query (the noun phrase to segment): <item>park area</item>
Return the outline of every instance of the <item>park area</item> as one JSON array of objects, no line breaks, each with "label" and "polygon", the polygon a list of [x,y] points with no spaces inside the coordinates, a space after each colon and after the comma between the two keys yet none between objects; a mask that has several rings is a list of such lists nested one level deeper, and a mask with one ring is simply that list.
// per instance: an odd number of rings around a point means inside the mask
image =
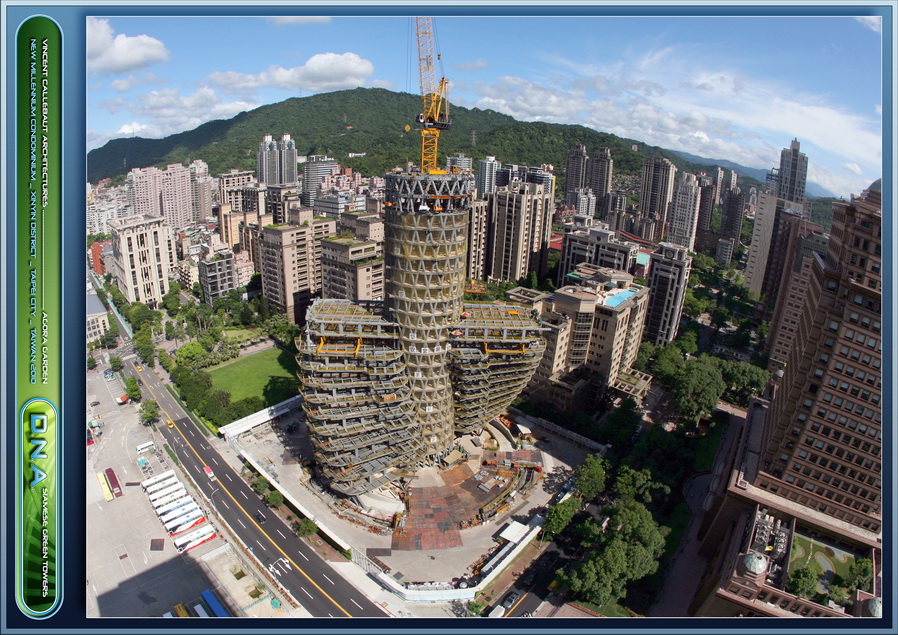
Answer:
[{"label": "park area", "polygon": [[260,352],[238,358],[208,371],[212,379],[214,389],[221,389],[230,392],[232,403],[247,397],[260,397],[269,406],[279,403],[296,395],[298,391],[297,366],[293,356],[277,347],[273,347]]}]

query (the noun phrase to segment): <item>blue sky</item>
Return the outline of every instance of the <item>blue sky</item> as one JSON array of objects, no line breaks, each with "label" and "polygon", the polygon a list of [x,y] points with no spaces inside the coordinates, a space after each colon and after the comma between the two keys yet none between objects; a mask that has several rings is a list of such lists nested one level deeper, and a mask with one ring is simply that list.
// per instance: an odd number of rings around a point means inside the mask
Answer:
[{"label": "blue sky", "polygon": [[[828,17],[636,17],[436,17],[435,25],[452,104],[493,109],[523,120],[578,124],[667,148],[767,169],[778,165],[779,151],[797,137],[809,159],[809,180],[845,198],[882,176],[882,97],[881,26],[878,18]],[[132,136],[159,137],[191,129],[210,119],[230,118],[239,112],[292,97],[364,86],[419,92],[412,19],[405,17],[266,18],[264,17],[88,17],[88,149],[98,147],[111,138]]]}]

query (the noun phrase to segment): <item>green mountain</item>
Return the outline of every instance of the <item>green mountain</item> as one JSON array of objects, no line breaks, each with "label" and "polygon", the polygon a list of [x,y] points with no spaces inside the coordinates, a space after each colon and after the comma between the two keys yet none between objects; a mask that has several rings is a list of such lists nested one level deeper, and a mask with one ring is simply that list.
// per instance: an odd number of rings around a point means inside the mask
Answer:
[{"label": "green mountain", "polygon": [[[408,161],[420,162],[420,134],[414,120],[421,108],[420,96],[374,88],[358,88],[287,100],[238,114],[231,119],[210,121],[192,130],[159,139],[127,138],[113,140],[87,154],[88,181],[119,177],[136,168],[202,159],[208,163],[211,174],[216,175],[232,169],[255,170],[256,151],[264,134],[290,134],[296,142],[299,154],[326,154],[367,175],[383,173]],[[440,158],[460,152],[476,159],[492,154],[501,162],[535,166],[550,162],[562,174],[567,153],[575,144],[583,143],[590,153],[601,147],[610,147],[615,164],[615,173],[638,174],[645,156],[666,156],[681,169],[692,171],[706,169],[670,151],[577,125],[521,122],[509,116],[491,110],[471,109],[453,106],[450,111],[453,127],[440,138]],[[365,157],[349,159],[348,153],[367,153]],[[634,143],[640,151],[631,150]]]}]

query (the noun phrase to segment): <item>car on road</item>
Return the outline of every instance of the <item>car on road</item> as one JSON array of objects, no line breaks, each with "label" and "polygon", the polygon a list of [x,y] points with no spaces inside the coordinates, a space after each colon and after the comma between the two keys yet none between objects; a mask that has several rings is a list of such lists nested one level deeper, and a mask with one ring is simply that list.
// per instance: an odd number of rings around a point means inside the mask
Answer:
[{"label": "car on road", "polygon": [[169,417],[166,421],[167,425],[169,428],[173,428],[174,427],[174,423],[173,422]]},{"label": "car on road", "polygon": [[253,514],[253,516],[260,525],[265,523],[267,519],[265,515],[262,512],[258,511]]},{"label": "car on road", "polygon": [[100,402],[98,401],[94,401],[90,403],[91,408],[92,407],[99,406],[100,404]]},{"label": "car on road", "polygon": [[511,592],[502,600],[501,606],[507,609],[510,609],[517,602],[520,597],[520,594],[516,592]]},{"label": "car on road", "polygon": [[527,573],[522,580],[522,584],[526,586],[533,584],[538,573],[534,570]]},{"label": "car on road", "polygon": [[210,481],[214,481],[217,480],[211,468],[207,466],[204,466],[203,469]]},{"label": "car on road", "polygon": [[142,370],[143,370],[141,366],[137,366],[135,367],[138,372],[142,372]]},{"label": "car on road", "polygon": [[143,379],[138,378],[137,381],[138,385],[143,386],[144,384],[145,383],[141,380]]}]

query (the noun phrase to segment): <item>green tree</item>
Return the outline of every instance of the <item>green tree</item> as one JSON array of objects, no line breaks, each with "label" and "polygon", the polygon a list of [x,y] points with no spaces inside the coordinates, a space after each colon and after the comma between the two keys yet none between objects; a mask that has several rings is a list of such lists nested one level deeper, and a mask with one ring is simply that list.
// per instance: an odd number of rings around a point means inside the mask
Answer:
[{"label": "green tree", "polygon": [[293,523],[293,530],[298,536],[303,537],[311,536],[318,532],[318,527],[310,518],[303,518],[299,521]]},{"label": "green tree", "polygon": [[681,332],[673,344],[685,355],[694,355],[698,350],[698,334],[693,330],[687,330],[681,329]]},{"label": "green tree", "polygon": [[685,361],[680,349],[674,345],[669,345],[658,350],[651,368],[654,375],[661,383],[670,385],[673,382],[682,368]]},{"label": "green tree", "polygon": [[158,419],[160,414],[160,410],[157,403],[153,400],[149,400],[142,403],[139,409],[139,416],[144,425],[150,425]]},{"label": "green tree", "polygon": [[118,356],[110,356],[109,359],[110,367],[113,372],[117,372],[121,371],[123,367],[123,363],[122,359]]},{"label": "green tree", "polygon": [[151,367],[155,365],[155,347],[152,340],[151,324],[145,322],[141,329],[135,335],[132,341],[134,349],[143,363]]},{"label": "green tree", "polygon": [[656,492],[665,495],[670,493],[670,488],[662,483],[654,481],[651,472],[646,468],[637,471],[627,465],[620,465],[612,490],[619,500],[632,500],[650,503]]},{"label": "green tree", "polygon": [[851,589],[843,586],[833,585],[829,589],[828,594],[828,598],[835,603],[844,607],[850,605],[852,602],[852,596],[853,594]]},{"label": "green tree", "polygon": [[279,507],[284,504],[284,496],[280,491],[276,490],[271,490],[265,497],[267,504],[273,507]]},{"label": "green tree", "polygon": [[659,349],[654,343],[647,341],[643,341],[640,345],[639,351],[636,359],[634,363],[634,367],[636,370],[645,371],[648,369],[650,361],[655,355]]},{"label": "green tree", "polygon": [[262,494],[269,488],[270,484],[268,480],[264,477],[260,476],[251,484],[251,488],[259,494]]},{"label": "green tree", "polygon": [[873,561],[867,558],[860,558],[850,565],[846,583],[853,588],[862,590],[869,591],[870,585],[874,575]]},{"label": "green tree", "polygon": [[575,497],[571,497],[560,503],[551,506],[547,513],[545,522],[543,526],[543,533],[548,539],[564,530],[569,524],[580,507],[580,501]]},{"label": "green tree", "polygon": [[163,369],[170,373],[175,365],[175,359],[165,350],[161,348],[156,348],[156,355]]},{"label": "green tree", "polygon": [[732,316],[730,310],[723,306],[719,306],[711,313],[711,321],[713,325],[719,328],[726,327]]},{"label": "green tree", "polygon": [[468,602],[467,607],[467,617],[476,617],[481,615],[485,609],[487,605],[485,602],[478,600],[473,600]]},{"label": "green tree", "polygon": [[97,367],[97,363],[95,359],[92,355],[88,354],[87,357],[87,367],[90,371]]},{"label": "green tree", "polygon": [[793,570],[790,572],[786,588],[788,592],[803,598],[811,598],[816,592],[818,580],[818,575],[806,567]]},{"label": "green tree", "polygon": [[709,415],[715,408],[726,387],[719,371],[714,365],[701,358],[689,360],[681,372],[676,375],[676,380],[671,393],[671,403],[683,419],[697,422],[699,418]]},{"label": "green tree", "polygon": [[591,454],[586,456],[584,463],[577,468],[574,473],[574,484],[586,502],[594,499],[597,495],[605,490],[606,474],[608,463],[598,454]]},{"label": "green tree", "polygon": [[139,302],[135,302],[130,307],[126,315],[135,332],[139,331],[146,324],[152,324],[157,318],[162,316],[157,312],[152,310],[146,305]]},{"label": "green tree", "polygon": [[126,394],[132,401],[139,402],[142,396],[141,390],[136,377],[132,376],[128,376],[125,381],[125,388]]},{"label": "green tree", "polygon": [[98,343],[100,347],[107,348],[115,348],[117,345],[117,336],[110,330],[106,330],[100,337]]},{"label": "green tree", "polygon": [[691,318],[698,318],[706,309],[706,302],[695,297],[692,289],[687,289],[684,297],[683,314]]},{"label": "green tree", "polygon": [[175,352],[175,359],[178,365],[196,369],[200,368],[206,365],[208,356],[205,348],[198,341],[193,341],[183,345]]}]

